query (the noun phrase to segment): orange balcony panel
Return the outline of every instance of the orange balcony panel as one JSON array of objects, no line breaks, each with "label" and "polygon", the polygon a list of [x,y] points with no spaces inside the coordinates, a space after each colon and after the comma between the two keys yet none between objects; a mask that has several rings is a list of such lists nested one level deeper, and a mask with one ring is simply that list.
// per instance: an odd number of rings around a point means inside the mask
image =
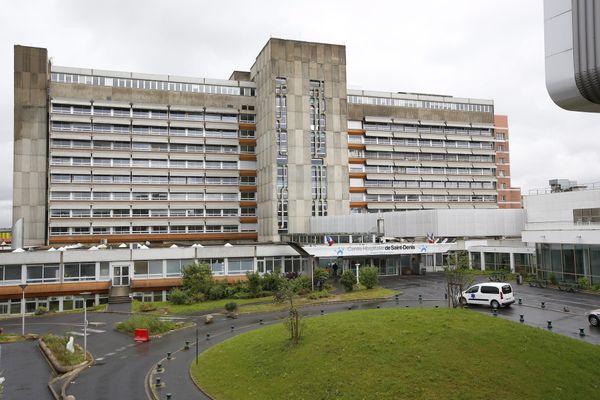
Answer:
[{"label": "orange balcony panel", "polygon": [[366,146],[364,144],[348,143],[348,147],[349,149],[358,150],[362,150],[366,149]]},{"label": "orange balcony panel", "polygon": [[182,278],[174,278],[152,279],[135,279],[135,278],[131,280],[131,289],[152,289],[157,290],[168,289],[177,286],[182,286]]},{"label": "orange balcony panel", "polygon": [[239,141],[240,144],[243,145],[256,145],[257,142],[256,139],[244,138],[240,138]]},{"label": "orange balcony panel", "polygon": [[255,192],[257,191],[257,187],[255,186],[247,185],[249,186],[244,185],[239,187],[240,192]]},{"label": "orange balcony panel", "polygon": [[257,176],[257,171],[255,170],[240,170],[239,173],[240,176]]},{"label": "orange balcony panel", "polygon": [[256,161],[257,159],[257,158],[256,154],[240,154],[239,156],[239,160],[246,161]]},{"label": "orange balcony panel", "polygon": [[240,123],[239,125],[239,129],[242,130],[256,130],[256,124],[244,123]]},{"label": "orange balcony panel", "polygon": [[367,191],[368,190],[364,187],[350,187],[350,193],[366,193]]},{"label": "orange balcony panel", "polygon": [[366,159],[364,158],[349,157],[348,160],[349,163],[354,164],[366,164]]},{"label": "orange balcony panel", "polygon": [[239,203],[240,207],[255,207],[257,206],[257,202],[255,201],[240,201]]},{"label": "orange balcony panel", "polygon": [[350,202],[350,208],[366,208],[367,206],[367,202]]},{"label": "orange balcony panel", "polygon": [[351,135],[363,135],[365,134],[365,130],[361,129],[348,129],[348,134]]},{"label": "orange balcony panel", "polygon": [[350,172],[349,175],[350,178],[366,178],[366,172]]},{"label": "orange balcony panel", "polygon": [[257,217],[254,217],[251,216],[247,217],[239,217],[240,223],[257,223]]}]

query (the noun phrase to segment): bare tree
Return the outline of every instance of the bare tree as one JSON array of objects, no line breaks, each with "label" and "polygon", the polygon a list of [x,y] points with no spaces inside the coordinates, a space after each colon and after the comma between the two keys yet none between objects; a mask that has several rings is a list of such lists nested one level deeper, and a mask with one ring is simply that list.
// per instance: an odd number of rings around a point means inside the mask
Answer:
[{"label": "bare tree", "polygon": [[301,320],[302,317],[298,309],[294,303],[294,298],[301,288],[300,283],[298,279],[291,279],[287,280],[284,280],[275,296],[275,302],[284,303],[282,302],[289,301],[288,316],[285,322],[286,327],[290,333],[290,338],[293,343],[296,344],[300,341],[302,327]]},{"label": "bare tree", "polygon": [[468,288],[473,282],[473,278],[468,272],[469,267],[468,252],[464,251],[457,251],[447,257],[447,265],[444,267],[446,280],[448,299],[448,307],[457,307],[461,305],[460,300],[462,296],[462,292]]}]

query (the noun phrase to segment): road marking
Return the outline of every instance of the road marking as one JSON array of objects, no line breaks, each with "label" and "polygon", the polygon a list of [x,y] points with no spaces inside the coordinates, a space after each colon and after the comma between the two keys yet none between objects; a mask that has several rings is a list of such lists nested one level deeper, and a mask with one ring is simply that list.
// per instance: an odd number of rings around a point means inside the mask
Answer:
[{"label": "road marking", "polygon": [[[81,337],[86,336],[84,333],[73,331],[69,332],[66,333],[70,335],[83,336]],[[89,335],[90,334],[86,335],[89,336]]]},{"label": "road marking", "polygon": [[96,361],[101,361],[105,359],[105,357],[100,357],[96,358]]},{"label": "road marking", "polygon": [[87,328],[87,331],[93,333],[103,333],[107,332],[105,330],[101,330],[89,328]]},{"label": "road marking", "polygon": [[106,353],[105,356],[106,357],[112,356],[116,354],[115,352],[108,352],[110,353]]}]

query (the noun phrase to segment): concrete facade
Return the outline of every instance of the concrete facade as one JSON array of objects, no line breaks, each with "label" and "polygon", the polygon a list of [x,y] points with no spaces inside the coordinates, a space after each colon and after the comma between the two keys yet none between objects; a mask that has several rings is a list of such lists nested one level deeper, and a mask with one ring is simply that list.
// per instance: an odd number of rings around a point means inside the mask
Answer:
[{"label": "concrete facade", "polygon": [[24,242],[29,245],[41,245],[46,242],[47,234],[47,190],[48,144],[48,111],[47,107],[48,75],[48,63],[47,50],[42,48],[14,46],[14,163],[13,186],[13,226],[18,219],[23,218],[25,227],[24,234]]}]

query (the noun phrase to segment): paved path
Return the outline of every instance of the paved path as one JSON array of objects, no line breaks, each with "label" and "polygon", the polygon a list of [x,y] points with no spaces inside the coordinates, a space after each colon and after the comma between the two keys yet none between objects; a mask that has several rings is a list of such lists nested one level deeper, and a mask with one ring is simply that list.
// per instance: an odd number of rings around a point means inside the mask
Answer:
[{"label": "paved path", "polygon": [[52,370],[38,347],[37,341],[27,341],[1,345],[1,361],[0,370],[5,378],[3,399],[12,400],[25,400],[27,399],[36,400],[53,399],[47,385],[52,372]]}]

